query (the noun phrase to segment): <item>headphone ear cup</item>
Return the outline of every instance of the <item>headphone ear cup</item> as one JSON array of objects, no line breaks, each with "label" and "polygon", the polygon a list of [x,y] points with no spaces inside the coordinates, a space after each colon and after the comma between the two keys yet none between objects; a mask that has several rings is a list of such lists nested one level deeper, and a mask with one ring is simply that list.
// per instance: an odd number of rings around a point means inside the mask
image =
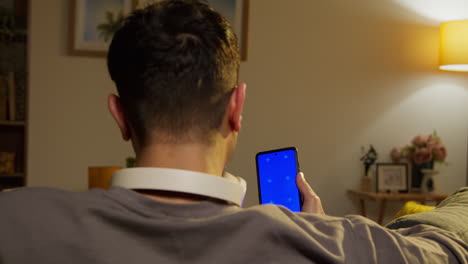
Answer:
[{"label": "headphone ear cup", "polygon": [[231,174],[228,172],[224,172],[223,175],[224,178],[231,181],[236,183],[240,185],[241,186],[243,190],[242,195],[242,200],[241,207],[243,202],[244,201],[247,189],[247,184],[245,180],[241,177],[235,176]]}]

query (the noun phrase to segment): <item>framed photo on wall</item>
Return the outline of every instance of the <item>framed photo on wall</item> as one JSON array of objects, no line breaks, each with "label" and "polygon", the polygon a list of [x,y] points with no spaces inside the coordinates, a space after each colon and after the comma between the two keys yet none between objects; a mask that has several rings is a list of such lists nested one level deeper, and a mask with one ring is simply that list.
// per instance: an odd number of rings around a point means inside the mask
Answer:
[{"label": "framed photo on wall", "polygon": [[114,33],[123,25],[124,19],[133,9],[136,0],[72,0],[70,3],[70,15],[69,46],[70,54],[82,56],[106,56],[110,42]]},{"label": "framed photo on wall", "polygon": [[377,189],[376,187],[377,192],[408,192],[408,184],[409,180],[408,173],[408,163],[377,163],[376,166],[377,171],[376,176],[376,181]]},{"label": "framed photo on wall", "polygon": [[[230,22],[233,29],[238,38],[241,58],[242,61],[246,61],[248,56],[248,33],[249,11],[250,0],[208,0],[209,5],[213,8],[219,12]],[[160,1],[161,0],[133,0],[136,8],[143,8],[149,4]]]}]

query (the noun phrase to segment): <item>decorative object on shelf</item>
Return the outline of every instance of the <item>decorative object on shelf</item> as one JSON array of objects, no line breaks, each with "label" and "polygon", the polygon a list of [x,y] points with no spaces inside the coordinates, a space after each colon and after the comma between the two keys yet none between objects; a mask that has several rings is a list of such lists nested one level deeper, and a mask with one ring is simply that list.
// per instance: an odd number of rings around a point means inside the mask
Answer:
[{"label": "decorative object on shelf", "polygon": [[131,168],[135,167],[136,163],[136,159],[133,157],[128,157],[126,160],[126,166],[127,168]]},{"label": "decorative object on shelf", "polygon": [[0,7],[0,41],[6,42],[13,41],[15,35],[15,19],[12,10],[4,7]]},{"label": "decorative object on shelf", "polygon": [[9,176],[14,175],[15,171],[15,153],[9,152],[0,152],[0,175]]},{"label": "decorative object on shelf", "polygon": [[[242,61],[246,61],[248,56],[248,38],[249,16],[249,12],[250,0],[208,0],[208,4],[214,9],[221,13],[230,23],[238,39],[241,59]],[[144,8],[147,4],[151,3],[158,2],[158,0],[135,0],[135,8]]]},{"label": "decorative object on shelf", "polygon": [[439,171],[432,169],[421,169],[421,173],[423,174],[421,186],[421,192],[424,193],[430,193],[437,192],[437,180],[439,173]]},{"label": "decorative object on shelf", "polygon": [[88,167],[88,185],[89,189],[98,188],[104,189],[108,189],[110,186],[112,175],[115,171],[122,169],[122,167],[116,166],[102,166],[100,167]]},{"label": "decorative object on shelf", "polygon": [[123,24],[125,16],[129,14],[133,8],[133,0],[72,0],[70,6],[70,35],[69,40],[70,52],[72,55],[85,56],[106,56],[111,39],[113,35]]},{"label": "decorative object on shelf", "polygon": [[378,154],[372,144],[370,146],[367,152],[366,152],[364,147],[361,147],[361,151],[363,155],[360,160],[363,162],[364,168],[364,174],[361,178],[361,190],[364,191],[371,191],[372,189],[371,178],[369,174],[371,166],[375,163],[378,158]]},{"label": "decorative object on shelf", "polygon": [[376,186],[377,192],[408,192],[408,164],[404,163],[397,164],[393,163],[377,163],[376,166],[377,167],[376,172]]},{"label": "decorative object on shelf", "polygon": [[[435,130],[432,135],[423,136],[419,135],[413,138],[411,144],[401,148],[393,148],[390,154],[391,157],[394,162],[398,162],[405,157],[412,165],[411,186],[412,191],[434,191],[436,188],[436,184],[435,180],[438,173],[434,173],[434,163],[441,163],[446,164],[445,160],[447,156],[447,149]],[[427,178],[424,182],[425,186],[422,186],[424,176],[423,169],[427,175],[433,175],[425,177]]]},{"label": "decorative object on shelf", "polygon": [[366,175],[364,175],[361,177],[360,188],[361,191],[370,192],[372,191],[372,182],[370,176]]},{"label": "decorative object on shelf", "polygon": [[11,1],[2,1],[6,3],[1,3],[0,8],[0,42],[9,43],[17,41],[23,41],[26,37],[26,30],[18,25],[14,10],[15,5],[14,1],[10,0]]}]

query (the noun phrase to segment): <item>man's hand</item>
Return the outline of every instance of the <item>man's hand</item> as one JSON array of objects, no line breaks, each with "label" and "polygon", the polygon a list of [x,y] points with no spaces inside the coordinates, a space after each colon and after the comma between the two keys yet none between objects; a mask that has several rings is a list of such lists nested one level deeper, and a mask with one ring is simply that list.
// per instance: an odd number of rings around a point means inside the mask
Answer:
[{"label": "man's hand", "polygon": [[310,213],[314,213],[321,214],[325,215],[320,198],[319,198],[310,186],[306,181],[302,172],[298,172],[296,179],[296,183],[303,201],[302,210],[302,212]]}]

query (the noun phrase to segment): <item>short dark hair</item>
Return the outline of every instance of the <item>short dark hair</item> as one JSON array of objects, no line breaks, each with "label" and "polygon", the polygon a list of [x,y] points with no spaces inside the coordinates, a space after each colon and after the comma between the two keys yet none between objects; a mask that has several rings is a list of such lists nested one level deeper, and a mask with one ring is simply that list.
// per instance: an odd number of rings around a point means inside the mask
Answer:
[{"label": "short dark hair", "polygon": [[150,5],[143,9],[134,11],[127,19],[123,27],[114,36],[108,52],[108,68],[112,79],[116,84],[123,110],[137,136],[139,141],[145,144],[148,139],[155,136],[157,140],[166,143],[205,141],[210,140],[212,132],[219,129],[232,91],[237,85],[240,60],[236,36],[226,19],[201,0],[167,0]]}]

